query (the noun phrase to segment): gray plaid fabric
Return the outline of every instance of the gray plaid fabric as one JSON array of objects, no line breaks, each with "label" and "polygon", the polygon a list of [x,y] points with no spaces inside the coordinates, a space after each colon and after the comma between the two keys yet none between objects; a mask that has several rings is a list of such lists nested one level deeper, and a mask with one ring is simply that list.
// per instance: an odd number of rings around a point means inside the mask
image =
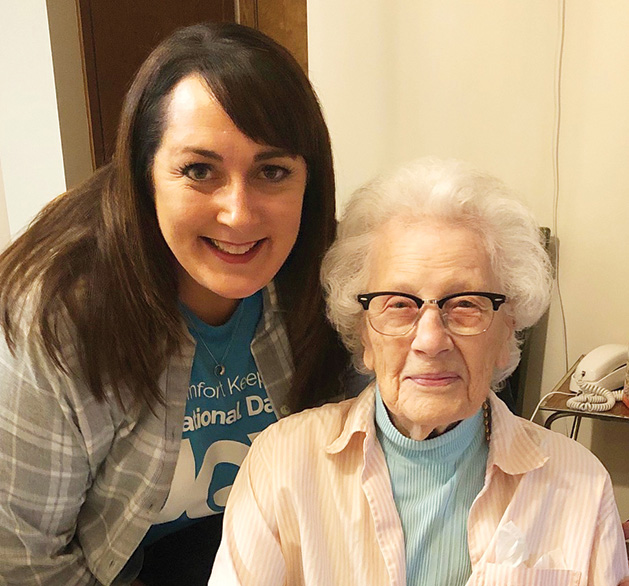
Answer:
[{"label": "gray plaid fabric", "polygon": [[[156,405],[123,411],[112,401],[100,404],[93,399],[78,376],[66,376],[53,366],[44,351],[26,333],[15,357],[7,349],[4,336],[0,334],[0,585],[84,585],[111,584],[139,544],[167,497],[179,451],[186,397],[195,347],[194,340],[189,335],[179,355],[173,356],[160,378],[160,386],[166,399],[166,407]],[[252,346],[253,354],[278,418],[289,414],[287,402],[293,363],[273,284],[264,290],[264,310]]]}]

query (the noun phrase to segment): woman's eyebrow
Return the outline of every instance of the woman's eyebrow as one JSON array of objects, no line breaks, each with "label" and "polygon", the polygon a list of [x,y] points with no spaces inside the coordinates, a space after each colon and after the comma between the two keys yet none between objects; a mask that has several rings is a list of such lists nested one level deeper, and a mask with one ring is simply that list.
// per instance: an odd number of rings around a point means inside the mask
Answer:
[{"label": "woman's eyebrow", "polygon": [[293,159],[297,159],[299,155],[290,152],[284,149],[269,149],[271,150],[261,152],[255,155],[254,160],[257,162],[270,159],[287,157]]},{"label": "woman's eyebrow", "polygon": [[190,147],[185,147],[180,151],[185,154],[190,153],[195,154],[207,158],[222,161],[223,157],[215,151],[200,148]]},{"label": "woman's eyebrow", "polygon": [[[296,159],[300,156],[283,149],[270,149],[259,153],[254,156],[254,161],[257,162],[275,158],[282,158],[287,157],[292,159]],[[216,151],[193,147],[184,147],[181,152],[185,154],[190,153],[198,155],[203,157],[220,161],[223,161],[223,157],[218,153]]]}]

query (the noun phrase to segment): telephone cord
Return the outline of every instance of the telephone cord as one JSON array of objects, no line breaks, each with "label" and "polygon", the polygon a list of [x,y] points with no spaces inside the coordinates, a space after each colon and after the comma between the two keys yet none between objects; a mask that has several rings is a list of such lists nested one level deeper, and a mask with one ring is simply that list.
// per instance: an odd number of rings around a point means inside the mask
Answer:
[{"label": "telephone cord", "polygon": [[604,412],[609,410],[614,406],[616,402],[622,399],[622,390],[612,391],[593,383],[578,381],[579,392],[576,396],[569,398],[566,404],[569,408],[582,411],[591,412]]}]

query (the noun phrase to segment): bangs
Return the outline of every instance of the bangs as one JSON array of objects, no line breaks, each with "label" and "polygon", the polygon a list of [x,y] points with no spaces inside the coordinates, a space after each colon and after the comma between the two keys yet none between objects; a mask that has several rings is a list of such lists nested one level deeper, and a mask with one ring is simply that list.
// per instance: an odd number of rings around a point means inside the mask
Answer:
[{"label": "bangs", "polygon": [[308,158],[317,150],[317,121],[312,117],[321,118],[318,103],[306,85],[308,80],[295,62],[297,72],[288,70],[285,63],[275,63],[269,54],[239,50],[226,46],[223,55],[209,63],[199,72],[208,85],[209,89],[238,128],[255,142],[286,150],[292,154]]}]

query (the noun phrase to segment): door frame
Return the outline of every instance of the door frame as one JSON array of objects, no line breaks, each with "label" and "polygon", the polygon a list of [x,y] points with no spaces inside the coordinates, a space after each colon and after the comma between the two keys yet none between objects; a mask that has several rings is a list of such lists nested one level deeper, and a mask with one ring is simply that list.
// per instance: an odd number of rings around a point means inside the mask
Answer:
[{"label": "door frame", "polygon": [[[257,29],[271,37],[284,46],[293,54],[304,71],[308,72],[307,37],[307,0],[234,0],[234,12],[236,22]],[[98,85],[92,28],[89,0],[76,0],[76,7],[79,20],[78,27],[81,49],[91,151],[93,168],[95,169],[104,163],[106,159],[100,105],[98,98]]]}]

